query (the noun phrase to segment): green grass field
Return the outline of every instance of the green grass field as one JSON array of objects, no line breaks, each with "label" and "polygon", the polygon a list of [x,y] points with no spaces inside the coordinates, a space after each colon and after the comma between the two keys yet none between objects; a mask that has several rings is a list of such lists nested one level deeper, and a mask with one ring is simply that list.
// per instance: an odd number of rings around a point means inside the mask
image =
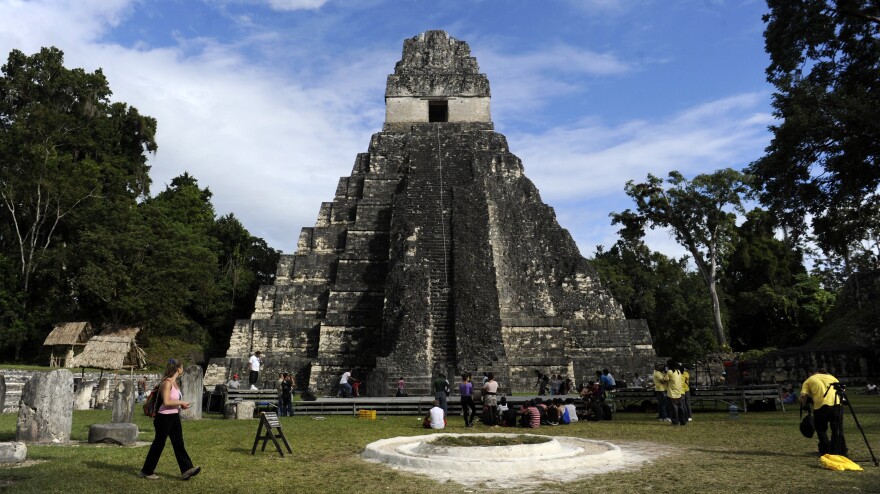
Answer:
[{"label": "green grass field", "polygon": [[[72,492],[93,493],[155,493],[165,491],[195,493],[439,493],[498,492],[490,483],[471,488],[452,483],[442,484],[418,475],[407,474],[361,460],[359,454],[368,442],[393,436],[426,434],[416,417],[389,417],[369,422],[346,416],[331,416],[319,421],[306,416],[282,418],[283,429],[295,452],[281,459],[270,443],[265,452],[250,453],[259,421],[228,421],[210,413],[205,420],[183,423],[187,448],[195,463],[204,467],[201,475],[187,482],[181,481],[169,443],[156,471],[163,478],[155,481],[139,479],[136,475],[149,448],[86,445],[89,424],[110,421],[109,411],[79,411],[75,413],[71,446],[29,446],[26,466],[0,466],[0,491],[20,493]],[[688,428],[670,427],[656,421],[652,414],[618,413],[613,421],[541,428],[530,432],[616,441],[652,442],[673,452],[640,469],[589,477],[573,483],[548,483],[536,491],[549,493],[578,492],[624,493],[637,492],[880,492],[880,469],[865,461],[863,472],[834,472],[820,468],[814,440],[803,438],[798,431],[798,411],[790,407],[788,412],[751,412],[733,421],[725,412],[697,413]],[[876,454],[880,453],[880,397],[851,395],[853,406]],[[846,435],[853,461],[864,461],[870,456],[847,410]],[[522,432],[522,429],[491,429],[479,426],[466,430],[460,417],[450,417],[448,432]],[[14,441],[16,415],[0,415],[0,441]],[[152,441],[153,429],[150,420],[139,414],[136,419],[144,441]]]}]

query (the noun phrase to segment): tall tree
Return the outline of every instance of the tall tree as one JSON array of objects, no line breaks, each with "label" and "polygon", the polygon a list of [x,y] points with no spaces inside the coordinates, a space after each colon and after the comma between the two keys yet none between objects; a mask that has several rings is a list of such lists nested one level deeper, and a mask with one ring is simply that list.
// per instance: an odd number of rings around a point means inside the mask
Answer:
[{"label": "tall tree", "polygon": [[[63,283],[64,257],[63,246],[78,234],[81,219],[74,218],[86,206],[107,198],[126,197],[131,201],[147,192],[149,183],[146,153],[155,151],[155,121],[122,103],[111,103],[109,86],[100,69],[91,74],[81,69],[66,69],[63,64],[63,53],[55,48],[44,48],[38,53],[28,56],[17,50],[11,52],[0,76],[0,220],[0,251],[17,263],[16,283],[22,297],[16,324],[31,333],[37,324],[36,317],[48,307],[39,302],[51,299],[59,281]],[[46,280],[38,289],[34,284],[38,278]],[[16,355],[18,359],[21,341],[16,341]]]},{"label": "tall tree", "polygon": [[746,220],[738,229],[737,237],[726,265],[722,284],[726,295],[730,338],[739,349],[763,348],[768,346],[781,347],[799,345],[818,330],[834,302],[834,295],[820,287],[820,278],[808,275],[803,264],[801,252],[775,236],[778,223],[773,215],[760,209],[755,209],[746,214]]},{"label": "tall tree", "polygon": [[751,164],[748,171],[760,186],[760,201],[782,220],[789,233],[797,238],[812,227],[817,244],[826,252],[840,257],[847,272],[852,272],[851,262],[853,245],[867,238],[869,230],[877,231],[880,224],[880,125],[876,110],[880,107],[880,2],[872,0],[768,0],[769,13],[765,15],[765,47],[771,59],[766,78],[777,88],[773,98],[774,114],[780,122],[770,127],[773,137],[765,156]]},{"label": "tall tree", "polygon": [[713,316],[713,326],[717,343],[721,347],[726,347],[728,343],[721,314],[721,302],[717,286],[720,264],[729,248],[736,230],[734,211],[744,213],[740,197],[747,192],[743,174],[732,169],[723,169],[710,174],[699,175],[688,181],[677,171],[670,172],[665,187],[662,179],[649,174],[646,182],[637,184],[629,180],[624,191],[636,202],[636,211],[627,210],[622,213],[611,213],[614,224],[623,224],[625,228],[658,227],[669,228],[677,242],[688,250],[703,280],[712,304]]}]

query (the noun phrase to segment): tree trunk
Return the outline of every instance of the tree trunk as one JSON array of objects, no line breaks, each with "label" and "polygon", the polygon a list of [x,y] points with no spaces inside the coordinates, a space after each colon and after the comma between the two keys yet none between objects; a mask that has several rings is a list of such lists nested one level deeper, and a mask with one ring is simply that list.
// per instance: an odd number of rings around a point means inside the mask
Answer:
[{"label": "tree trunk", "polygon": [[722,349],[728,344],[725,334],[721,317],[720,302],[718,297],[716,284],[714,279],[712,280],[707,280],[708,289],[712,299],[713,313],[713,322],[716,338],[719,345]]}]

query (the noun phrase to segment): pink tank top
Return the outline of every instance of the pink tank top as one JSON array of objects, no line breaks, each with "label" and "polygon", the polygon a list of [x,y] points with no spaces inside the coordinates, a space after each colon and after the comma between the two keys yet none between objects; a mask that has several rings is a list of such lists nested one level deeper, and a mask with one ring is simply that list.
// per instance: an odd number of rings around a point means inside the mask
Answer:
[{"label": "pink tank top", "polygon": [[[158,413],[161,414],[179,414],[179,406],[167,407],[164,404],[160,406]],[[172,400],[181,400],[181,394],[179,388],[172,385],[172,389],[170,390],[169,397]]]}]

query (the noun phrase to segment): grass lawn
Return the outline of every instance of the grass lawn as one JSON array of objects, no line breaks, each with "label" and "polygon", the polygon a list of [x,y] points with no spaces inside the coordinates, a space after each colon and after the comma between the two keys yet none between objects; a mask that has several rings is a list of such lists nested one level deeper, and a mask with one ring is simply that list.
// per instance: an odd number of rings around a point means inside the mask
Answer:
[{"label": "grass lawn", "polygon": [[[189,493],[436,493],[497,492],[490,483],[480,488],[446,484],[359,460],[359,454],[370,441],[396,436],[425,434],[420,418],[391,416],[384,420],[366,421],[346,416],[331,416],[319,421],[307,416],[280,419],[295,452],[281,459],[270,443],[265,452],[250,453],[259,421],[228,421],[211,414],[205,420],[183,423],[187,448],[195,463],[204,467],[200,476],[182,483],[169,443],[156,471],[162,478],[154,482],[135,477],[147,453],[147,447],[95,446],[81,443],[65,446],[28,446],[28,465],[16,467],[0,466],[0,491],[20,493],[72,492],[93,493],[150,493],[184,490]],[[613,421],[542,428],[528,432],[617,441],[652,442],[674,451],[638,470],[599,475],[568,484],[545,484],[539,491],[549,493],[578,492],[626,493],[635,492],[880,492],[880,469],[869,463],[860,463],[865,472],[834,472],[820,468],[814,440],[804,438],[798,433],[798,410],[790,408],[788,412],[751,412],[734,421],[724,412],[695,413],[694,422],[683,428],[664,426],[652,414],[618,413]],[[876,453],[880,455],[880,397],[852,395],[853,405]],[[76,411],[71,439],[86,441],[90,424],[110,421],[110,411]],[[847,409],[846,436],[853,461],[868,460],[869,453]],[[16,415],[0,415],[0,441],[14,441]],[[461,417],[450,417],[448,432],[525,432],[521,429],[464,429]],[[143,441],[152,441],[153,429],[150,420],[140,414],[136,417]]]}]

